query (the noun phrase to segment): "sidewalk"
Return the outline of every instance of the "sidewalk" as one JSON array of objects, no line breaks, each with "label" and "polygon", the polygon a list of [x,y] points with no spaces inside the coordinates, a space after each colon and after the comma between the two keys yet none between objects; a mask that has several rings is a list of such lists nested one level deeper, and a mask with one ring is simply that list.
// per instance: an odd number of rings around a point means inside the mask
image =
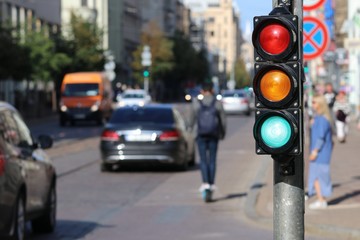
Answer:
[{"label": "sidewalk", "polygon": [[[335,141],[335,145],[332,157],[331,168],[331,174],[333,185],[333,195],[328,201],[329,205],[327,209],[321,210],[309,210],[308,205],[316,199],[314,197],[305,202],[305,231],[306,235],[311,234],[319,235],[328,239],[360,239],[360,151],[360,131],[356,129],[355,124],[351,123],[349,135],[345,144],[341,144]],[[248,211],[247,215],[251,219],[270,227],[272,226],[273,206],[273,162],[264,164],[266,168],[262,175],[259,172],[260,179],[257,179],[258,183],[258,189],[253,191],[253,210]],[[307,150],[304,155],[305,161],[305,180],[305,191],[307,184],[308,156]],[[261,159],[261,161],[272,161],[271,157]],[[309,148],[305,146],[306,150]]]}]

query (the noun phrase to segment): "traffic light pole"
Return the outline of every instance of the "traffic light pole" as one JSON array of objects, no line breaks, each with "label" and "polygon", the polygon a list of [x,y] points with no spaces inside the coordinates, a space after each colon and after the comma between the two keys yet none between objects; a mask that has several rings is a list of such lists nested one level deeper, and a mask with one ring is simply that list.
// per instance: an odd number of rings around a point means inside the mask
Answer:
[{"label": "traffic light pole", "polygon": [[[304,157],[303,152],[299,155],[293,156],[286,155],[285,159],[281,159],[281,156],[273,156],[274,160],[274,187],[273,191],[274,201],[274,215],[273,219],[274,223],[274,240],[304,240]],[[273,7],[276,7],[280,5],[288,6],[293,14],[298,16],[300,25],[299,28],[302,33],[302,21],[303,17],[302,10],[303,0],[273,0]],[[303,112],[301,111],[301,118],[303,118]],[[302,89],[302,84],[300,86]]]}]

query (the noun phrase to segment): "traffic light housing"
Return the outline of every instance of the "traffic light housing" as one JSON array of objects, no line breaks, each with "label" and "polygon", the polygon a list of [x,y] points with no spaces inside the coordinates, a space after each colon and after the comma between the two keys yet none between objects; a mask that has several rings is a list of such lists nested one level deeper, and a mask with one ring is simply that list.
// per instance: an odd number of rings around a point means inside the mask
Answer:
[{"label": "traffic light housing", "polygon": [[299,23],[298,16],[291,14],[287,8],[283,7],[276,7],[269,15],[254,17],[254,29],[252,37],[254,48],[255,72],[253,82],[253,88],[255,95],[255,122],[253,132],[256,143],[256,154],[269,154],[273,156],[300,155],[303,150],[303,133],[302,88],[303,84],[302,75],[302,34]]}]

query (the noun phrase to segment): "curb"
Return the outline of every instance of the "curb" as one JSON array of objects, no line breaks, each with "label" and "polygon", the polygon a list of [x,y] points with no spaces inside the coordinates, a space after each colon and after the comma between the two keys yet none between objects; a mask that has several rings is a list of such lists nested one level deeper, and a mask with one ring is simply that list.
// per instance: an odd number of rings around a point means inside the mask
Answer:
[{"label": "curb", "polygon": [[[262,216],[257,213],[256,208],[261,189],[264,184],[265,173],[269,169],[271,161],[263,161],[260,168],[255,177],[253,183],[248,191],[248,195],[245,201],[245,217],[249,220],[261,225],[267,228],[272,228],[274,219]],[[343,228],[338,226],[309,223],[305,223],[305,233],[322,237],[330,237],[333,239],[349,239],[347,240],[356,239],[360,239],[360,230],[356,229]],[[263,160],[258,158],[257,158],[259,160]]]},{"label": "curb", "polygon": [[250,220],[254,221],[254,222],[262,224],[267,227],[272,227],[272,218],[262,217],[257,213],[256,208],[256,207],[261,189],[264,184],[264,182],[263,182],[265,174],[268,169],[270,165],[270,161],[263,161],[259,170],[248,192],[248,195],[245,201],[245,216]]}]

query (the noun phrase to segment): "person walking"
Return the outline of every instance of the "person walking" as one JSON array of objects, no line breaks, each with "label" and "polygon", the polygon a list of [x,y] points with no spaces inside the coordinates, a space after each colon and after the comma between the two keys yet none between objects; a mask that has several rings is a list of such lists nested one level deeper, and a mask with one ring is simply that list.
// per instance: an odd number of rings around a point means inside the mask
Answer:
[{"label": "person walking", "polygon": [[325,97],[321,95],[317,95],[313,97],[312,105],[314,110],[314,117],[311,121],[310,146],[308,182],[308,193],[310,197],[316,194],[317,200],[309,205],[309,209],[319,209],[327,207],[327,203],[326,198],[332,195],[332,186],[330,174],[330,164],[333,147],[332,134],[332,117]]},{"label": "person walking", "polygon": [[346,142],[346,138],[348,131],[348,117],[351,112],[351,106],[349,102],[347,101],[346,94],[344,91],[339,91],[339,92],[334,103],[333,110],[333,111],[335,115],[335,121],[337,138],[340,143],[344,143]]},{"label": "person walking", "polygon": [[202,87],[201,93],[198,98],[193,100],[192,105],[193,110],[190,119],[190,123],[196,130],[196,139],[200,160],[200,164],[202,183],[199,189],[205,202],[211,202],[213,192],[216,188],[215,185],[216,163],[218,144],[219,140],[224,139],[226,132],[226,116],[221,102],[214,97],[213,84],[206,81]]},{"label": "person walking", "polygon": [[334,89],[332,83],[326,83],[325,88],[324,96],[331,111],[334,105],[334,103],[336,99],[337,93]]}]

